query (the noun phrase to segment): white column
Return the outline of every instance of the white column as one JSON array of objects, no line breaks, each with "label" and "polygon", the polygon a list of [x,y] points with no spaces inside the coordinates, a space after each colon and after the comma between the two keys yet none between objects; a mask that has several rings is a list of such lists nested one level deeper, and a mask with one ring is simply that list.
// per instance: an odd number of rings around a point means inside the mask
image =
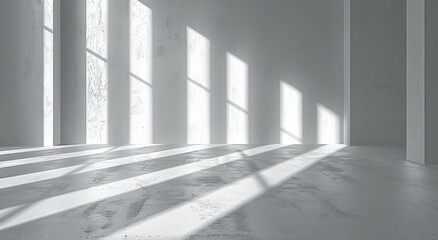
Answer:
[{"label": "white column", "polygon": [[77,144],[86,142],[86,52],[86,0],[78,0],[76,1],[61,1],[60,11],[61,25],[61,82],[61,144]]},{"label": "white column", "polygon": [[438,142],[438,131],[436,125],[438,121],[438,112],[436,107],[438,102],[438,85],[437,81],[438,73],[438,57],[437,44],[438,36],[436,11],[438,10],[438,3],[433,0],[407,0],[407,152],[407,159],[422,164],[438,164],[438,152],[436,149]]}]

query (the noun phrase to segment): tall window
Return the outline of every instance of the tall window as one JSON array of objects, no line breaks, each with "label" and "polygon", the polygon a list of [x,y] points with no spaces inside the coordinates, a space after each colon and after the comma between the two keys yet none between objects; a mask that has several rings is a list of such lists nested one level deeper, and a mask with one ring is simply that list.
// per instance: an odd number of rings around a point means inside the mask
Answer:
[{"label": "tall window", "polygon": [[107,143],[107,139],[108,131],[107,127],[108,113],[108,98],[107,53],[108,13],[108,0],[86,0],[86,44],[87,50],[86,59],[87,63],[86,76],[86,99],[86,135],[87,143]]},{"label": "tall window", "polygon": [[130,143],[135,144],[145,144],[152,143],[152,11],[146,6],[138,0],[130,0]]},{"label": "tall window", "polygon": [[44,61],[43,72],[44,76],[43,81],[43,115],[44,113],[43,122],[43,142],[44,146],[53,146],[53,65],[54,50],[53,45],[53,0],[44,0],[44,21],[43,34],[44,50],[43,57]]}]

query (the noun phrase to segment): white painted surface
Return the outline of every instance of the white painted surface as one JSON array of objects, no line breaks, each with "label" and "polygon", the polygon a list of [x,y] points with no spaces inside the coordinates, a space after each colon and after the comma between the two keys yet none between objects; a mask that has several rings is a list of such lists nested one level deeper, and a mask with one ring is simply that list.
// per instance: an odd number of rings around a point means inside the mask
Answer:
[{"label": "white painted surface", "polygon": [[350,145],[367,146],[395,146],[402,147],[406,145],[406,0],[350,0],[351,13],[350,24],[350,57],[351,62],[350,83]]},{"label": "white painted surface", "polygon": [[86,57],[86,0],[79,0],[77,1],[64,1],[60,4],[61,34],[61,44],[60,48],[62,53],[60,62],[61,76],[61,125],[61,143],[66,144],[82,144],[86,143],[86,90]]},{"label": "white painted surface", "polygon": [[[152,17],[152,76],[153,86],[148,93],[145,86],[138,95],[152,95],[152,120],[132,125],[152,124],[152,142],[157,143],[187,143],[190,133],[188,129],[190,119],[202,122],[202,129],[209,128],[211,143],[226,143],[230,134],[240,134],[238,142],[261,143],[277,143],[281,141],[280,118],[280,80],[285,81],[303,94],[302,143],[316,143],[318,135],[316,109],[319,102],[335,112],[343,121],[343,51],[342,0],[326,1],[287,1],[245,0],[241,1],[221,0],[165,0],[161,1],[139,1],[150,9]],[[85,142],[85,133],[83,92],[85,87],[84,72],[85,58],[82,54],[85,26],[82,20],[84,13],[83,0],[63,3],[65,28],[72,29],[65,34],[63,61],[65,85],[63,89],[63,131],[66,143]],[[129,82],[129,66],[126,70],[125,50],[129,54],[130,45],[129,36],[129,22],[124,22],[130,16],[124,12],[129,8],[129,1],[109,1],[109,9],[117,9],[110,14],[117,15],[109,19],[108,31],[112,37],[108,39],[110,46],[108,54],[109,68],[109,103],[109,141],[121,144],[129,142],[125,132],[130,133],[129,105],[130,97],[126,92],[124,83]],[[210,44],[210,95],[203,93],[198,102],[210,98],[210,102],[190,109],[202,109],[202,120],[189,117],[188,91],[195,87],[187,82],[188,70],[187,33],[188,27],[202,35]],[[240,111],[233,111],[227,102],[227,51],[242,60],[248,66],[247,104],[248,116],[241,117],[247,126],[241,131],[228,130],[228,109],[236,116],[242,115]],[[207,131],[200,131],[203,143],[208,136]],[[205,113],[208,105],[210,114]],[[141,52],[130,53],[136,55]]]},{"label": "white painted surface", "polygon": [[408,0],[407,5],[407,12],[408,16],[407,27],[407,93],[407,131],[408,135],[407,142],[407,157],[409,160],[423,164],[438,164],[438,152],[436,148],[438,142],[436,124],[438,121],[438,113],[436,106],[438,102],[438,96],[437,92],[438,86],[436,79],[438,75],[437,65],[438,55],[436,44],[438,40],[438,36],[436,11],[438,10],[438,5],[436,1],[420,0]]},{"label": "white painted surface", "polygon": [[187,26],[187,108],[187,144],[206,144],[210,143],[210,79],[210,60],[211,56],[210,51],[210,40],[203,36],[199,33]]},{"label": "white painted surface", "polygon": [[303,128],[302,130],[303,108],[303,98],[302,93],[292,86],[282,80],[280,83],[280,101],[281,107],[280,115],[281,113],[280,126],[280,139],[281,143],[302,144],[302,136]]},{"label": "white painted surface", "polygon": [[249,125],[249,110],[248,105],[249,97],[249,71],[248,64],[231,53],[227,53],[227,143],[232,144],[247,144],[249,137],[248,133]]},{"label": "white painted surface", "polygon": [[425,0],[407,0],[407,116],[407,137],[406,148],[407,159],[416,162],[423,164],[425,163]]},{"label": "white painted surface", "polygon": [[43,146],[43,89],[43,1],[37,0],[17,0],[15,1],[0,1],[0,8],[0,108],[0,146]]},{"label": "white painted surface", "polygon": [[350,40],[351,36],[351,13],[350,15],[351,9],[351,0],[344,0],[343,9],[343,13],[344,19],[343,17],[344,35],[343,43],[344,51],[343,59],[344,65],[344,77],[343,75],[344,83],[344,113],[343,132],[344,130],[343,137],[343,143],[350,146],[350,109],[351,105],[350,100],[351,99],[350,92],[351,78],[350,80],[351,74],[351,52],[350,54],[351,46]]},{"label": "white painted surface", "polygon": [[426,152],[425,154],[426,164],[438,165],[438,153],[437,149],[438,143],[438,130],[437,126],[438,120],[438,112],[437,108],[438,102],[438,80],[437,82],[438,74],[438,48],[436,43],[438,43],[438,29],[437,25],[438,21],[438,1],[426,0],[425,9],[426,21],[425,40],[426,44],[425,67],[425,122],[425,134],[426,132],[425,145]]},{"label": "white painted surface", "polygon": [[317,108],[318,124],[318,144],[340,144],[340,120],[336,113],[322,104],[318,104]]},{"label": "white painted surface", "polygon": [[[155,84],[148,95],[152,95],[152,121],[138,125],[152,123],[152,141],[156,143],[186,143],[188,136],[187,125],[187,53],[186,30],[189,26],[209,40],[211,49],[209,130],[211,143],[224,143],[231,134],[240,133],[238,142],[259,143],[277,143],[281,141],[280,112],[280,80],[285,81],[303,93],[302,143],[316,143],[318,134],[316,110],[318,102],[331,109],[343,120],[343,53],[342,0],[328,1],[274,1],[188,0],[184,1],[166,0],[162,1],[141,1],[152,13],[152,78]],[[95,142],[107,142],[128,143],[130,130],[129,105],[129,49],[129,1],[108,1],[108,8],[112,15],[108,22],[108,29],[100,32],[91,48],[105,60],[95,57],[86,50],[92,38],[87,38],[87,5],[85,0],[63,2],[59,4],[61,24],[59,37],[62,44],[53,43],[62,52],[54,70],[62,75],[61,94],[53,93],[61,99],[55,102],[55,109],[60,108],[60,124],[54,121],[55,128],[61,126],[61,143],[87,143],[87,118],[88,120],[88,135],[97,130]],[[2,79],[21,79],[17,81],[2,81],[1,108],[7,115],[2,114],[1,145],[42,145],[43,131],[43,118],[42,41],[42,34],[36,35],[35,42],[31,36],[21,37],[21,33],[33,34],[25,28],[38,28],[35,33],[41,33],[42,21],[42,9],[33,12],[38,15],[39,20],[24,21],[25,4],[33,0],[19,0],[14,2],[2,1],[2,27],[10,28],[12,35],[2,35],[6,42],[2,56],[9,56],[10,50],[16,48],[19,58],[12,58],[3,64]],[[248,65],[247,116],[241,116],[248,130],[228,131],[228,115],[237,115],[227,103],[227,51]],[[24,65],[27,47],[35,49],[35,64]],[[97,73],[88,77],[101,80],[97,85],[87,85],[87,71]],[[96,111],[87,108],[87,102],[99,103]],[[96,99],[86,95],[96,88]],[[111,36],[106,44],[100,35]],[[106,54],[98,52],[110,45]],[[87,58],[93,67],[87,70]],[[107,86],[103,77],[108,74]],[[19,24],[6,26],[6,22]],[[138,95],[146,95],[144,90]],[[28,77],[36,80],[29,82]],[[110,104],[105,107],[106,100]]]}]

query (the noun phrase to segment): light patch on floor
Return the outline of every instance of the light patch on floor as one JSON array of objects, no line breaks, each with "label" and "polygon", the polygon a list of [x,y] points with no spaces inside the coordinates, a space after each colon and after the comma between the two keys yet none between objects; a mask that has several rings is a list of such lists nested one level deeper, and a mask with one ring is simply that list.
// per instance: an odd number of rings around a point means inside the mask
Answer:
[{"label": "light patch on floor", "polygon": [[[438,234],[436,223],[438,216],[438,193],[435,189],[438,184],[438,167],[420,165],[405,161],[404,149],[371,147],[345,147],[341,145],[275,145],[157,145],[144,147],[140,146],[79,146],[46,151],[19,149],[14,153],[2,155],[1,163],[16,163],[12,166],[0,168],[0,181],[6,181],[0,191],[0,239],[16,240],[37,239],[51,240],[60,239],[129,239],[292,239],[357,240],[382,239],[393,240],[406,239],[415,240],[434,239]],[[84,167],[64,176],[60,175],[67,167]],[[87,152],[111,147],[112,151],[91,154]],[[68,159],[59,158],[66,157],[85,152],[89,154]],[[25,156],[26,162],[19,157]]]}]

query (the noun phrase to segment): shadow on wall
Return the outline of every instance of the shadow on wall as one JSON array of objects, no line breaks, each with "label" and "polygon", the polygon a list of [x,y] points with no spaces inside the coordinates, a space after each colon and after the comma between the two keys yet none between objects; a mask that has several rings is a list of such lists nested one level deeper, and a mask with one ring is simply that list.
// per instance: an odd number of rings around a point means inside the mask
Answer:
[{"label": "shadow on wall", "polygon": [[[188,134],[187,142],[190,144],[206,144],[210,143],[210,110],[211,106],[210,101],[210,64],[210,40],[190,27],[187,27],[187,112],[187,136]],[[227,52],[226,56],[227,86],[227,143],[238,144],[244,144],[248,143],[248,85],[249,81],[248,76],[248,65],[243,61],[232,54]]]},{"label": "shadow on wall", "polygon": [[[230,43],[222,38],[217,40],[183,21],[181,25],[172,26],[167,18],[167,31],[185,31],[186,39],[177,40],[185,43],[186,57],[178,64],[186,67],[185,89],[186,97],[186,129],[174,134],[186,133],[186,144],[207,144],[218,141],[211,135],[221,130],[225,133],[221,143],[238,144],[254,143],[252,131],[260,131],[259,128],[268,126],[265,132],[273,130],[274,142],[299,144],[304,143],[319,143],[324,144],[341,142],[341,116],[326,103],[317,101],[325,98],[316,96],[309,96],[308,89],[300,89],[305,80],[300,80],[300,84],[284,79],[275,80],[270,82],[253,73],[259,73],[260,63],[253,59],[259,55],[250,48],[237,52],[239,44]],[[154,109],[163,107],[161,102],[153,102],[155,85],[163,84],[159,74],[153,75],[153,61],[157,59],[153,54],[153,46],[158,44],[153,37],[154,32],[163,33],[153,30],[162,23],[154,23],[155,16],[151,8],[142,1],[129,0],[129,79],[126,83],[129,87],[129,144],[152,144],[157,137],[153,135],[155,114],[160,113]],[[108,143],[108,83],[108,66],[107,56],[108,28],[108,0],[86,0],[86,139],[86,143]],[[50,135],[53,135],[53,118],[50,114],[50,107],[54,100],[49,97],[54,93],[47,86],[53,85],[50,80],[53,69],[50,64],[50,46],[47,46],[47,81],[45,81],[45,131],[44,138],[50,146]],[[223,126],[214,126],[212,117],[215,112],[223,112]],[[266,95],[255,96],[251,91],[257,88],[256,93],[263,92],[263,84],[270,85]],[[221,103],[213,102],[212,98],[214,94],[221,95]],[[216,75],[220,69],[222,78],[213,77],[216,85],[212,84],[213,71]],[[265,106],[255,105],[261,102],[258,98],[266,98]],[[222,31],[223,25],[218,25],[218,30],[209,30],[210,36],[215,31]],[[276,116],[263,116],[265,109]],[[179,101],[169,94],[167,101]],[[260,117],[270,120],[260,125]],[[224,63],[224,69],[213,63]],[[207,24],[200,29],[210,29]],[[278,76],[284,73],[273,73],[271,75]],[[159,16],[157,21],[163,21],[163,17]],[[239,43],[242,37],[235,37]],[[177,108],[185,103],[178,103]],[[221,80],[224,84],[218,85]],[[170,27],[178,28],[169,30]]]},{"label": "shadow on wall", "polygon": [[[206,144],[210,143],[210,91],[215,90],[210,88],[210,40],[190,27],[187,27],[187,52],[188,72],[187,86],[188,118],[188,143],[195,143]],[[229,52],[226,52],[226,83],[227,121],[226,126],[227,138],[226,142],[230,144],[245,144],[249,143],[248,125],[249,119],[249,99],[248,95],[249,87],[249,68],[247,63]],[[303,133],[303,97],[300,91],[284,81],[280,80],[280,143],[286,143],[301,144]],[[317,143],[322,144],[337,144],[341,142],[340,135],[341,125],[339,116],[333,111],[318,102],[317,107]]]}]

